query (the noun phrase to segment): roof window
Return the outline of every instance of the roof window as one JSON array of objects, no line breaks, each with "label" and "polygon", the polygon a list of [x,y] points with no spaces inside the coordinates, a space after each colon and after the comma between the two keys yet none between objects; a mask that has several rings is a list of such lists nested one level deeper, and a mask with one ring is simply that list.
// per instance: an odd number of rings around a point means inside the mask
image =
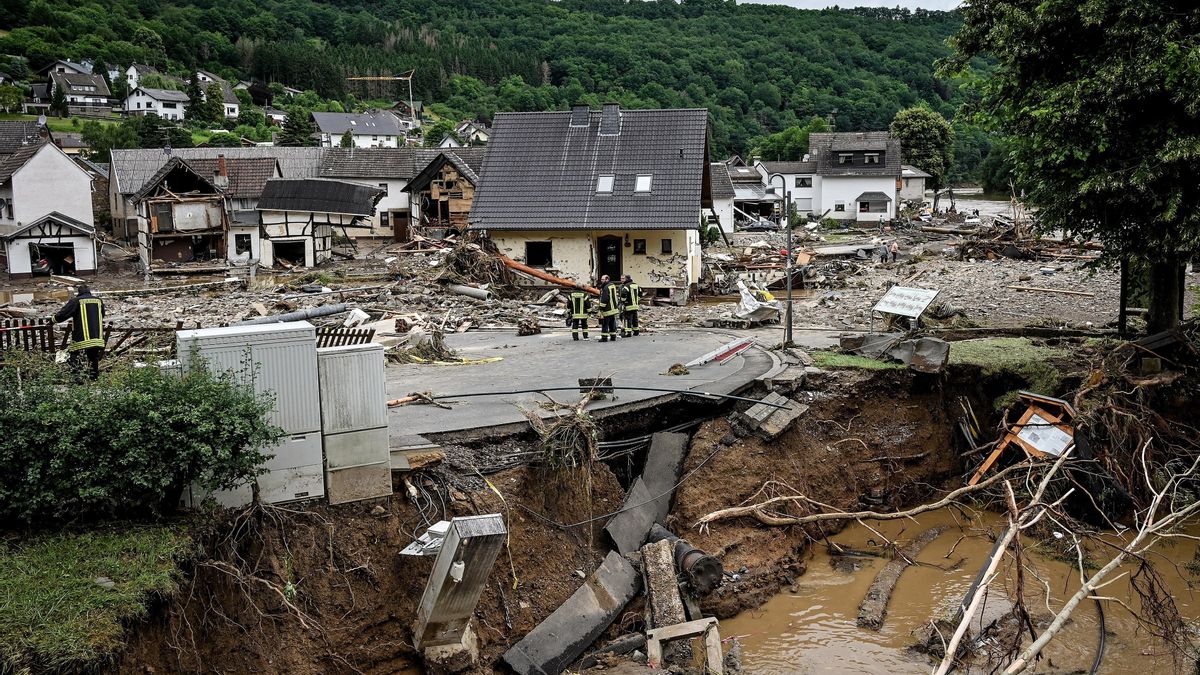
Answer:
[{"label": "roof window", "polygon": [[650,192],[652,183],[652,174],[639,174],[636,178],[634,192]]},{"label": "roof window", "polygon": [[601,175],[598,177],[596,191],[598,193],[612,193],[613,191],[615,177],[612,175]]}]

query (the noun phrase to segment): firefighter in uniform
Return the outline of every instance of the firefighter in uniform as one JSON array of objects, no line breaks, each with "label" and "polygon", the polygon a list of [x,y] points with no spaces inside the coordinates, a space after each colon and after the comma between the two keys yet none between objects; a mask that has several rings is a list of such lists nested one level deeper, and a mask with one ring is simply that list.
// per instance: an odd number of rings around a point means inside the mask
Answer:
[{"label": "firefighter in uniform", "polygon": [[601,335],[600,342],[616,341],[618,336],[617,317],[621,310],[618,284],[613,283],[608,275],[602,275],[600,282],[600,289],[599,312],[601,328]]},{"label": "firefighter in uniform", "polygon": [[631,275],[626,274],[623,278],[623,283],[620,288],[620,298],[624,321],[622,329],[622,337],[632,337],[640,334],[638,319],[640,296],[640,287],[632,279]]},{"label": "firefighter in uniform", "polygon": [[76,288],[76,293],[53,317],[56,324],[70,319],[72,323],[71,341],[68,347],[69,361],[72,368],[81,373],[86,358],[89,378],[94,380],[98,377],[100,361],[104,353],[105,341],[103,333],[104,308],[101,300],[92,295],[88,286],[82,284]]},{"label": "firefighter in uniform", "polygon": [[569,294],[569,305],[568,324],[571,328],[572,337],[574,341],[579,341],[581,330],[584,341],[589,339],[588,328],[588,317],[591,307],[591,300],[588,294],[579,286]]}]

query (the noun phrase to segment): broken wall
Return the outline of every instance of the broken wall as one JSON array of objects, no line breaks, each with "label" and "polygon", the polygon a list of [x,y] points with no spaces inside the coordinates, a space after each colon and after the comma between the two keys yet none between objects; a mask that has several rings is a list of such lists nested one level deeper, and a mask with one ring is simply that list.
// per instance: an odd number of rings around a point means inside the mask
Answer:
[{"label": "broken wall", "polygon": [[[603,230],[569,230],[547,231],[532,230],[528,231],[491,231],[490,235],[500,252],[517,261],[526,263],[526,242],[550,242],[552,265],[549,270],[558,275],[575,281],[593,283],[596,275],[596,240],[606,236],[628,237],[628,245],[622,248],[622,273],[630,274],[642,288],[686,288],[698,280],[700,265],[699,234],[697,230],[633,230],[629,231]],[[634,243],[641,238],[646,241],[645,253],[635,253]],[[663,253],[663,240],[670,241],[670,253]]]}]

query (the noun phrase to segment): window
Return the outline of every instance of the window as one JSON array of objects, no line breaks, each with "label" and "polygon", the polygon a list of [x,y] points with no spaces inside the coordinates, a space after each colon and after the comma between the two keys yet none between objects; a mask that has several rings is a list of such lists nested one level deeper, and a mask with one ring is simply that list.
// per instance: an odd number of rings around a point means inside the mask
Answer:
[{"label": "window", "polygon": [[866,201],[861,201],[863,202],[859,202],[859,213],[869,213],[871,210],[870,203]]},{"label": "window", "polygon": [[846,153],[842,153],[844,154],[839,154],[838,159],[839,164],[852,164],[852,154]]},{"label": "window", "polygon": [[250,254],[251,244],[251,234],[235,234],[234,241],[235,254],[238,255]]},{"label": "window", "polygon": [[846,208],[844,207],[846,206],[844,202],[836,202],[834,206],[834,212],[845,212]]},{"label": "window", "polygon": [[380,227],[386,229],[390,228],[390,213],[387,211],[379,211],[379,217]]},{"label": "window", "polygon": [[613,191],[614,181],[614,175],[600,175],[598,178],[596,191],[599,193],[610,193]]},{"label": "window", "polygon": [[650,192],[652,183],[652,175],[648,174],[639,174],[636,178],[634,192]]},{"label": "window", "polygon": [[164,102],[161,106],[165,109],[176,109],[177,107],[176,103],[172,102]]},{"label": "window", "polygon": [[379,139],[377,135],[373,135],[372,137],[372,141],[378,141]]},{"label": "window", "polygon": [[548,267],[552,266],[552,243],[548,242],[526,242],[526,264],[531,267]]},{"label": "window", "polygon": [[661,241],[661,254],[671,254],[673,250],[672,240],[668,238],[663,238]]},{"label": "window", "polygon": [[385,198],[388,194],[388,184],[386,183],[379,183],[378,186],[383,189]]},{"label": "window", "polygon": [[11,203],[11,199],[7,205],[7,220],[14,220],[14,210],[12,202]]},{"label": "window", "polygon": [[871,153],[865,155],[864,163],[868,165],[875,165],[879,164],[879,160],[880,158],[878,154]]},{"label": "window", "polygon": [[634,239],[633,244],[633,250],[634,254],[645,255],[647,251],[647,243],[646,239]]},{"label": "window", "polygon": [[812,177],[807,177],[797,176],[795,179],[795,188],[812,188]]}]

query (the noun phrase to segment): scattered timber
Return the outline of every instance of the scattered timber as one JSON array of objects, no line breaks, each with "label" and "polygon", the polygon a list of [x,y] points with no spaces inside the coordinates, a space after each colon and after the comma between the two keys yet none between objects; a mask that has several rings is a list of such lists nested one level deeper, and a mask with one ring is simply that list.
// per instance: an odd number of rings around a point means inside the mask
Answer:
[{"label": "scattered timber", "polygon": [[882,568],[873,582],[860,606],[857,621],[859,627],[880,631],[887,611],[887,606],[891,595],[903,571],[914,562],[916,557],[924,548],[941,534],[941,528],[931,528],[896,553],[895,557]]},{"label": "scattered timber", "polygon": [[183,291],[194,291],[210,289],[222,289],[245,283],[245,279],[238,277],[229,277],[222,280],[216,281],[177,285],[130,289],[94,291],[94,295],[102,297],[119,297],[166,294]]}]

